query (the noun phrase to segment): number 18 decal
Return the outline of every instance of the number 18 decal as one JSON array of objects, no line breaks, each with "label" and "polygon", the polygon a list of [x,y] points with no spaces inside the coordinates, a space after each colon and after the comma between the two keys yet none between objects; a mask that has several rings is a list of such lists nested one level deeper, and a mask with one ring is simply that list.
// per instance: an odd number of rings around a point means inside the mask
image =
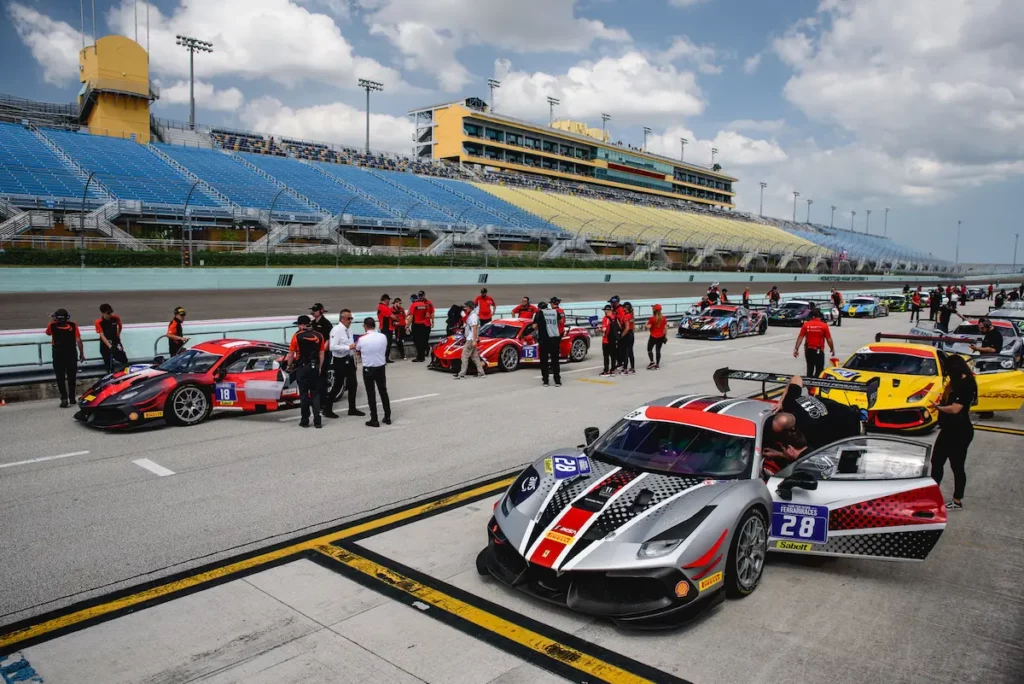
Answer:
[{"label": "number 18 decal", "polygon": [[773,506],[771,533],[772,538],[790,539],[820,544],[826,543],[828,534],[828,506],[820,506],[775,502]]},{"label": "number 18 decal", "polygon": [[233,403],[237,401],[236,384],[234,383],[217,383],[215,386],[215,397],[218,403]]}]

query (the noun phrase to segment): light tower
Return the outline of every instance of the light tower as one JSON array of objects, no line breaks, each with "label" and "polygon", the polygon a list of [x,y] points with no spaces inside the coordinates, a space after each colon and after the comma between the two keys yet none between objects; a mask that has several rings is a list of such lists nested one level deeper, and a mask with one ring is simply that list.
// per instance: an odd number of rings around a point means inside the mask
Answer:
[{"label": "light tower", "polygon": [[[605,113],[601,113],[602,125],[602,133],[605,134],[606,132],[606,122],[612,118],[609,114]],[[601,136],[606,138],[606,135]]]},{"label": "light tower", "polygon": [[831,213],[830,224],[830,228],[834,228],[834,214],[837,208],[835,205],[831,205]]},{"label": "light tower", "polygon": [[194,55],[196,51],[212,53],[213,44],[209,42],[200,40],[195,38],[181,35],[176,35],[176,44],[183,47],[189,51],[190,73],[190,105],[189,126],[193,131],[195,127],[194,67]]},{"label": "light tower", "polygon": [[890,210],[889,208],[885,208],[884,210],[883,237],[887,237],[887,217]]},{"label": "light tower", "polygon": [[851,232],[855,232],[854,225],[854,219],[856,214],[856,210],[851,210]]},{"label": "light tower", "polygon": [[796,223],[796,209],[797,199],[801,194],[797,191],[793,191],[793,198],[794,196],[793,205],[793,223]]},{"label": "light tower", "polygon": [[715,163],[715,157],[719,150],[717,148],[713,147],[711,149],[711,166],[713,167]]},{"label": "light tower", "polygon": [[767,182],[760,182],[760,198],[759,215],[763,218],[763,198],[764,190],[767,186]]},{"label": "light tower", "polygon": [[807,212],[806,223],[810,225],[810,208],[813,203],[813,199],[808,199],[806,200],[807,206]]},{"label": "light tower", "polygon": [[495,110],[494,90],[500,88],[501,84],[498,80],[491,78],[486,82],[489,88],[490,96],[489,106],[490,104],[490,111],[492,114]]},{"label": "light tower", "polygon": [[872,210],[868,209],[867,211],[866,209],[866,234],[870,234],[870,217]]},{"label": "light tower", "polygon": [[560,100],[550,96],[547,96],[547,101],[549,105],[549,127],[553,122],[553,112],[555,106],[560,104]]},{"label": "light tower", "polygon": [[365,148],[366,154],[370,154],[370,91],[383,91],[383,84],[378,82],[366,79],[358,79],[358,85],[366,90],[366,139]]},{"label": "light tower", "polygon": [[689,143],[688,138],[680,137],[681,150],[681,154],[680,161],[684,161],[685,151],[685,146]]},{"label": "light tower", "polygon": [[651,132],[651,128],[644,126],[643,129],[643,151],[647,152],[647,140],[648,136]]}]

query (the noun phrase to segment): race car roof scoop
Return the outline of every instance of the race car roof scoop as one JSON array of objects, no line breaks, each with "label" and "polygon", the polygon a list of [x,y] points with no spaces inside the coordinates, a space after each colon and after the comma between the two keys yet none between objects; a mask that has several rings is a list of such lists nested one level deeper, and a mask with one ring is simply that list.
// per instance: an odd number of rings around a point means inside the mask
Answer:
[{"label": "race car roof scoop", "polygon": [[642,489],[633,500],[631,507],[631,511],[633,515],[637,515],[647,508],[647,507],[654,498],[654,493],[647,489]]},{"label": "race car roof scoop", "polygon": [[[762,382],[762,395],[767,397],[767,384],[785,385],[789,383],[792,376],[788,374],[770,372],[733,370],[727,367],[715,371],[713,376],[716,387],[725,397],[730,390],[729,379],[735,379]],[[879,378],[873,378],[866,383],[838,380],[831,378],[820,378],[802,377],[803,385],[808,388],[815,388],[860,393],[867,395],[867,408],[871,408],[876,401],[880,382]]]}]

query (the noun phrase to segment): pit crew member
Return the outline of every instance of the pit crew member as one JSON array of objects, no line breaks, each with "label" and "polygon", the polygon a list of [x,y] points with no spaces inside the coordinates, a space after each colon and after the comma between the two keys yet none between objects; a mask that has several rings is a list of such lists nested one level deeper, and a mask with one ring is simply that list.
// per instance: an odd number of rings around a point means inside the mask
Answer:
[{"label": "pit crew member", "polygon": [[520,304],[513,308],[511,313],[514,318],[526,318],[533,319],[537,313],[538,309],[535,305],[531,304],[529,296],[524,296],[522,299]]},{"label": "pit crew member", "polygon": [[549,386],[549,377],[552,376],[556,387],[561,386],[560,376],[559,353],[562,333],[560,329],[559,311],[550,307],[545,302],[541,302],[537,313],[531,326],[536,332],[539,350],[543,386]]},{"label": "pit crew member", "polygon": [[474,303],[478,311],[480,325],[483,326],[491,322],[496,310],[496,302],[488,293],[487,288],[482,288],[479,295],[474,299]]},{"label": "pit crew member", "polygon": [[168,326],[166,335],[169,345],[169,354],[172,358],[182,351],[189,338],[183,336],[183,323],[187,313],[185,309],[179,306],[174,309],[173,317]]},{"label": "pit crew member", "polygon": [[101,316],[95,322],[95,329],[100,338],[100,351],[107,373],[112,373],[115,369],[128,365],[127,357],[124,351],[120,338],[121,332],[123,327],[121,319],[115,314],[111,305],[105,303],[100,306]]},{"label": "pit crew member", "polygon": [[[320,398],[321,413],[324,417],[333,418],[339,417],[333,410],[333,403],[328,394],[328,378],[327,374],[332,364],[332,354],[328,347],[324,353],[323,361],[319,367],[318,391]],[[325,310],[323,303],[317,302],[309,308],[313,318],[309,328],[318,332],[324,341],[329,341],[333,326],[324,314]]]},{"label": "pit crew member", "polygon": [[999,331],[995,329],[991,321],[988,317],[984,317],[979,320],[979,330],[984,335],[980,346],[974,345],[970,345],[972,350],[981,354],[998,354],[1003,347],[1003,340],[1002,335]]},{"label": "pit crew member", "polygon": [[809,319],[803,323],[794,347],[793,355],[795,359],[798,355],[801,341],[805,341],[805,355],[808,377],[818,377],[824,369],[824,346],[827,341],[832,356],[835,356],[834,343],[827,323],[823,320],[823,316],[820,310],[814,309],[811,313]]},{"label": "pit crew member", "polygon": [[321,428],[321,409],[319,387],[319,371],[323,363],[326,344],[323,337],[311,327],[311,318],[302,314],[295,322],[299,329],[291,340],[287,357],[289,368],[295,368],[300,397],[300,427],[309,428],[310,409],[312,409],[314,428]]},{"label": "pit crew member", "polygon": [[84,348],[78,325],[71,321],[67,310],[62,308],[54,312],[44,333],[51,337],[52,353],[52,364],[61,398],[60,407],[65,409],[76,400],[77,363],[85,361]]},{"label": "pit crew member", "polygon": [[659,304],[654,304],[652,308],[652,316],[648,319],[647,324],[649,335],[647,346],[647,351],[649,358],[648,370],[659,369],[661,357],[661,348],[667,340],[667,320],[662,313],[662,306]]}]

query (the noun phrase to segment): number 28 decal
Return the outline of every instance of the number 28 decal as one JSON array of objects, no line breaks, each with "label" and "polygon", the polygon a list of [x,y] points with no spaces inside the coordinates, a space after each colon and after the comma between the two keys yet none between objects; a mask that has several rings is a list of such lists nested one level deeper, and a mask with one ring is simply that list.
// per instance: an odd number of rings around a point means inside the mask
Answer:
[{"label": "number 28 decal", "polygon": [[775,538],[790,539],[820,544],[826,543],[828,534],[828,507],[810,505],[786,503],[774,503],[773,507],[771,536]]}]

